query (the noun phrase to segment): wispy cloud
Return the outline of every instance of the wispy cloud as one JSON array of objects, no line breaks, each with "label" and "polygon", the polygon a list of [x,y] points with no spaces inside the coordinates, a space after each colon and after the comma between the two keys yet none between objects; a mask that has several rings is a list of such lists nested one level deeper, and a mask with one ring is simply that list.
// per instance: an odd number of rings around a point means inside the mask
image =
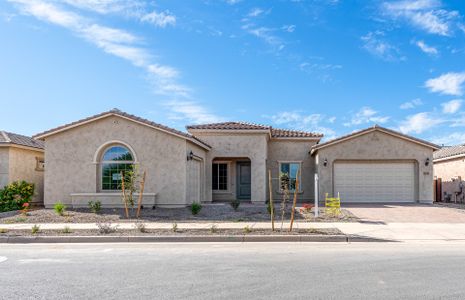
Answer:
[{"label": "wispy cloud", "polygon": [[280,50],[284,49],[285,45],[281,38],[274,34],[276,30],[272,28],[264,27],[255,27],[255,25],[250,23],[242,26],[242,29],[263,41],[277,51],[282,51]]},{"label": "wispy cloud", "polygon": [[443,113],[448,114],[453,114],[459,111],[462,105],[463,101],[464,100],[459,99],[455,99],[441,104]]},{"label": "wispy cloud", "polygon": [[395,19],[401,19],[407,22],[412,26],[432,34],[447,36],[451,34],[454,22],[461,17],[457,11],[449,11],[441,8],[443,3],[439,0],[417,0],[413,1],[409,0],[402,0],[404,1],[384,2],[381,7],[384,14]]},{"label": "wispy cloud", "polygon": [[449,72],[441,75],[441,76],[427,80],[425,83],[425,87],[429,89],[431,92],[435,92],[448,95],[460,96],[463,95],[463,85],[465,81],[465,72],[457,73],[453,72]]},{"label": "wispy cloud", "polygon": [[407,117],[404,121],[401,122],[399,129],[402,133],[409,134],[413,133],[420,134],[444,122],[442,118],[435,116],[430,113],[426,112],[422,112]]},{"label": "wispy cloud", "polygon": [[377,123],[382,124],[387,122],[388,120],[389,122],[390,117],[386,116],[380,116],[378,112],[369,107],[363,107],[353,115],[349,122],[344,123],[344,126],[348,127],[353,126],[364,125],[362,124]]},{"label": "wispy cloud", "polygon": [[264,116],[265,118],[269,118],[274,124],[278,126],[300,130],[315,132],[324,134],[325,139],[331,139],[336,137],[336,133],[333,129],[329,128],[324,125],[326,123],[330,124],[335,122],[336,118],[334,117],[328,117],[324,115],[320,114],[305,114],[301,112],[297,111],[286,111],[270,116]]},{"label": "wispy cloud", "polygon": [[295,31],[296,27],[296,25],[285,25],[281,27],[281,29],[287,32],[291,33]]},{"label": "wispy cloud", "polygon": [[247,15],[247,17],[257,17],[264,13],[264,10],[260,8],[253,8]]},{"label": "wispy cloud", "polygon": [[383,31],[374,31],[376,32],[371,32],[361,37],[362,42],[364,43],[363,48],[367,51],[374,56],[387,61],[394,61],[405,60],[405,57],[401,55],[399,49],[390,43],[384,38],[385,34]]},{"label": "wispy cloud", "polygon": [[212,123],[224,121],[224,119],[210,112],[203,106],[198,103],[193,101],[177,100],[173,100],[165,103],[164,102],[164,106],[168,108],[171,113],[169,113],[168,118],[172,120],[185,120],[193,124]]},{"label": "wispy cloud", "polygon": [[439,145],[445,145],[449,146],[456,145],[461,145],[465,144],[465,133],[461,132],[453,132],[453,133],[442,135],[435,136],[431,138],[431,141]]},{"label": "wispy cloud", "polygon": [[434,47],[428,45],[423,41],[419,40],[421,41],[416,41],[415,44],[416,45],[420,48],[420,50],[427,54],[432,55],[437,55],[439,54],[438,50]]},{"label": "wispy cloud", "polygon": [[400,105],[400,109],[406,110],[408,109],[412,109],[418,106],[423,105],[423,103],[421,99],[417,98],[410,101],[403,103]]},{"label": "wispy cloud", "polygon": [[143,22],[145,22],[150,23],[162,28],[166,27],[168,25],[175,25],[176,21],[176,17],[168,11],[161,12],[153,11],[153,12],[146,14],[145,14],[139,19]]},{"label": "wispy cloud", "polygon": [[[105,52],[123,59],[144,70],[149,76],[150,80],[154,85],[155,93],[183,96],[187,96],[189,90],[175,81],[175,79],[179,73],[175,68],[154,62],[152,56],[147,49],[139,46],[141,39],[127,31],[101,25],[75,12],[63,8],[51,2],[43,0],[8,0],[11,2],[17,4],[20,10],[23,14],[33,16],[40,20],[66,28],[101,49]],[[81,1],[75,0],[74,1],[68,0],[67,3],[71,4],[71,1],[75,6],[83,5],[91,9],[90,5],[93,4],[92,9],[97,9],[103,11],[110,7],[108,1],[95,1],[85,0]]]}]

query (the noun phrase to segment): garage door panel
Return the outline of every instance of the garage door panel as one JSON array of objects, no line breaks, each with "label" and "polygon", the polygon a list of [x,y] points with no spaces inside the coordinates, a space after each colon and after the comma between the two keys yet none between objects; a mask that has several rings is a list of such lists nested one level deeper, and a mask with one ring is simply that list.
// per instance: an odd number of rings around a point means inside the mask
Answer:
[{"label": "garage door panel", "polygon": [[414,189],[415,185],[414,174],[414,163],[392,163],[388,162],[372,163],[355,162],[353,163],[335,163],[334,169],[335,192],[340,193],[342,202],[414,202]]}]

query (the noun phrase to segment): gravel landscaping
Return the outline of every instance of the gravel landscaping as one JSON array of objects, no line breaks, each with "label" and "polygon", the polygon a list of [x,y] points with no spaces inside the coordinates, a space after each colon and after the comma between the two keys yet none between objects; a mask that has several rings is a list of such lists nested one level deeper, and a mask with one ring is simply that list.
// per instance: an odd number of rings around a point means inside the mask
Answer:
[{"label": "gravel landscaping", "polygon": [[218,229],[214,231],[203,229],[180,229],[175,232],[173,230],[149,229],[144,232],[142,232],[136,229],[132,230],[122,230],[116,229],[116,232],[106,233],[102,233],[97,230],[73,230],[65,234],[62,230],[40,230],[38,233],[32,234],[31,230],[13,230],[0,232],[0,236],[231,236],[254,235],[339,235],[343,233],[334,228],[316,229],[297,229],[292,232],[288,232],[288,230],[283,230],[283,232],[260,229],[252,229],[249,230],[239,229]]},{"label": "gravel landscaping", "polygon": [[[203,206],[200,212],[194,216],[191,212],[189,208],[155,208],[157,209],[146,208],[142,210],[140,220],[146,222],[167,222],[175,221],[179,223],[186,222],[239,222],[270,221],[270,215],[267,211],[266,205],[246,204],[242,204],[236,212],[229,204],[209,204]],[[124,222],[132,222],[135,220],[125,218],[123,209],[102,209],[98,214],[90,212],[86,207],[81,209],[70,209],[65,212],[63,216],[57,215],[53,209],[39,209],[31,210],[25,215],[18,211],[12,212],[0,213],[0,224],[4,224],[27,223],[31,224],[52,223],[83,223]],[[295,216],[295,221],[328,222],[355,222],[358,220],[353,214],[346,210],[342,209],[340,216],[325,215],[324,209],[320,209],[320,217],[315,219],[310,211],[301,211],[298,207]],[[290,207],[285,216],[286,221],[290,219]],[[276,209],[276,223],[280,218],[280,214],[278,209]]]}]

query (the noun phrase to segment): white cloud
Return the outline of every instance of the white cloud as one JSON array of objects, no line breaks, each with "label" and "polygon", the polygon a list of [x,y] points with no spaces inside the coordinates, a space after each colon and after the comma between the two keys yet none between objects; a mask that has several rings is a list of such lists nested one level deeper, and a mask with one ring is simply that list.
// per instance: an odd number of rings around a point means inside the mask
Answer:
[{"label": "white cloud", "polygon": [[384,32],[380,31],[376,31],[374,32],[370,32],[360,38],[364,42],[363,48],[373,55],[384,60],[389,61],[405,60],[405,57],[401,56],[398,48],[392,45],[384,39]]},{"label": "white cloud", "polygon": [[379,116],[378,112],[369,107],[362,107],[359,111],[354,114],[349,122],[344,123],[344,126],[348,127],[353,126],[371,123],[377,123],[382,124],[387,122],[390,118],[391,117],[383,116]]},{"label": "white cloud", "polygon": [[465,81],[465,72],[459,73],[450,72],[441,75],[440,77],[430,79],[426,81],[425,86],[432,92],[437,92],[442,94],[460,96],[463,94],[463,88],[462,86]]},{"label": "white cloud", "polygon": [[439,53],[437,49],[435,47],[429,46],[423,41],[417,41],[415,44],[425,53],[426,53],[430,55],[437,55]]},{"label": "white cloud", "polygon": [[[188,97],[191,90],[183,86],[173,80],[179,73],[175,68],[154,63],[152,55],[144,48],[137,45],[141,39],[124,30],[100,25],[74,12],[69,11],[62,8],[45,0],[8,0],[11,2],[17,4],[21,12],[24,14],[33,16],[40,20],[48,22],[65,28],[93,44],[107,53],[123,59],[144,70],[153,84],[156,93],[165,94],[172,96],[177,96]],[[102,5],[109,5],[109,1],[100,0],[90,1],[92,0],[82,1],[75,0],[73,4],[91,5],[89,4]]]},{"label": "white cloud", "polygon": [[176,17],[169,12],[170,11],[158,12],[154,11],[152,12],[144,15],[139,19],[143,22],[147,22],[163,28],[167,26],[168,25],[172,25],[174,26],[176,22]]},{"label": "white cloud", "polygon": [[230,5],[234,5],[242,1],[243,0],[226,0],[226,4],[227,3]]},{"label": "white cloud", "polygon": [[265,11],[260,8],[254,8],[246,15],[249,17],[257,17],[263,13]]},{"label": "white cloud", "polygon": [[294,32],[296,28],[296,25],[284,25],[283,27],[282,25],[282,30],[283,30],[290,33]]},{"label": "white cloud", "polygon": [[418,106],[423,105],[423,103],[421,99],[417,98],[407,102],[401,104],[400,107],[400,109],[406,110],[407,109],[412,109]]},{"label": "white cloud", "polygon": [[273,47],[273,49],[278,50],[276,51],[281,51],[285,46],[283,42],[280,38],[273,34],[274,30],[275,29],[264,27],[260,27],[256,28],[251,24],[246,24],[242,26],[242,29],[246,30],[248,33],[262,40],[269,45]]},{"label": "white cloud", "polygon": [[325,115],[317,114],[304,114],[298,111],[290,111],[288,112],[282,112],[275,115],[264,117],[271,119],[273,123],[279,126],[283,126],[290,129],[308,131],[312,132],[321,133],[325,135],[325,139],[331,139],[336,137],[336,131],[321,124],[328,123],[334,123],[335,119],[334,117],[327,118]]},{"label": "white cloud", "polygon": [[402,133],[407,134],[414,133],[418,134],[422,133],[427,130],[432,128],[435,126],[444,122],[442,119],[432,116],[431,114],[426,112],[422,112],[414,115],[408,116],[405,120],[400,123],[399,129]]},{"label": "white cloud", "polygon": [[210,112],[204,107],[197,102],[180,100],[174,100],[164,103],[164,104],[171,112],[168,117],[169,119],[174,120],[186,120],[192,124],[213,123],[224,121],[222,118]]},{"label": "white cloud", "polygon": [[133,14],[137,11],[141,9],[145,6],[143,2],[136,0],[60,0],[69,5],[82,9],[88,10],[102,14],[118,13]]},{"label": "white cloud", "polygon": [[432,138],[431,139],[432,142],[439,145],[453,146],[454,145],[461,145],[465,144],[465,133],[461,132],[453,132],[453,133],[445,135],[436,136]]},{"label": "white cloud", "polygon": [[399,18],[405,20],[413,26],[420,29],[424,30],[429,33],[447,36],[451,34],[451,29],[453,22],[460,17],[459,13],[456,11],[449,11],[441,8],[442,4],[440,0],[418,0],[414,1],[408,0],[402,0],[404,1],[386,2],[382,3],[382,9],[383,13],[396,19]]},{"label": "white cloud", "polygon": [[458,112],[461,107],[463,101],[459,99],[455,99],[441,104],[441,105],[443,109],[443,113],[448,114],[453,114],[457,112]]}]

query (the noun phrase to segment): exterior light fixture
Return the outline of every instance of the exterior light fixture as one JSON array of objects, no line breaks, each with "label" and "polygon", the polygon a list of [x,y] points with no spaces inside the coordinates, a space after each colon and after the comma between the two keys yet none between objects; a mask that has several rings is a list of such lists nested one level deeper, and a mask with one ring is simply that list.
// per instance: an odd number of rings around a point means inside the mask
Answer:
[{"label": "exterior light fixture", "polygon": [[327,158],[325,158],[323,164],[325,167],[328,165],[328,161]]},{"label": "exterior light fixture", "polygon": [[193,151],[189,151],[191,152],[189,153],[187,158],[188,162],[189,160],[193,160],[194,156],[194,155]]},{"label": "exterior light fixture", "polygon": [[428,157],[425,162],[425,166],[428,166],[430,163],[430,158]]}]

